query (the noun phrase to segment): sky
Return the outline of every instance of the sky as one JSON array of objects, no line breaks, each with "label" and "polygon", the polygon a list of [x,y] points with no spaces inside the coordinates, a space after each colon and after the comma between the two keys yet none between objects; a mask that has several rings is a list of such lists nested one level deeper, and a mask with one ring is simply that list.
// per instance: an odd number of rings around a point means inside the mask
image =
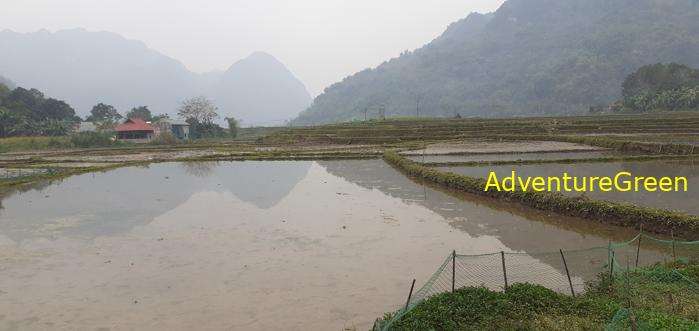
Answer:
[{"label": "sky", "polygon": [[325,87],[365,68],[374,67],[404,51],[418,48],[440,35],[449,24],[467,16],[471,12],[492,12],[505,0],[267,0],[3,0],[0,12],[0,30],[7,29],[19,32],[28,32],[44,29],[51,31],[76,28],[84,28],[90,31],[107,31],[117,33],[128,38],[142,41],[151,48],[180,61],[191,71],[198,72],[227,69],[230,65],[256,51],[269,52],[287,66],[306,86],[313,97],[320,94]]}]

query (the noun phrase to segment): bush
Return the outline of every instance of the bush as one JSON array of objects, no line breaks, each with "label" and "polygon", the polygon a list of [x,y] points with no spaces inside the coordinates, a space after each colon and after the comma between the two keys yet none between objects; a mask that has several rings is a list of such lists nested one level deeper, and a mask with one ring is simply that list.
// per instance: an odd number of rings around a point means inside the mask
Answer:
[{"label": "bush", "polygon": [[15,152],[19,151],[42,150],[53,149],[68,148],[72,147],[69,137],[11,137],[9,138],[0,138],[0,152]]},{"label": "bush", "polygon": [[162,133],[158,135],[151,141],[152,146],[153,145],[174,145],[179,143],[178,139],[172,134],[170,133]]},{"label": "bush", "polygon": [[517,283],[509,287],[506,292],[507,298],[522,309],[533,312],[543,312],[565,306],[567,297],[561,295],[545,287],[522,283]]},{"label": "bush", "polygon": [[394,152],[388,152],[383,155],[385,161],[411,176],[421,178],[451,189],[507,201],[517,202],[536,209],[553,211],[565,215],[595,220],[622,226],[637,227],[642,223],[647,230],[659,233],[668,233],[672,230],[681,236],[687,238],[695,238],[699,232],[699,217],[663,209],[652,208],[602,200],[566,196],[557,192],[538,192],[517,190],[513,192],[489,190],[485,192],[486,179],[459,175],[452,173],[439,171],[405,158]]},{"label": "bush", "polygon": [[82,148],[97,147],[104,147],[117,145],[118,143],[116,142],[111,134],[96,132],[82,132],[71,136],[71,142],[73,146]]}]

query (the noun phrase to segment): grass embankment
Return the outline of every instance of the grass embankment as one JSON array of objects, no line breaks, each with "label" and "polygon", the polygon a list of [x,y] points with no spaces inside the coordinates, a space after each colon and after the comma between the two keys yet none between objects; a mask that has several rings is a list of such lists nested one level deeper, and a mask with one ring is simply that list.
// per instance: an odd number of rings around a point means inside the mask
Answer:
[{"label": "grass embankment", "polygon": [[522,159],[513,160],[472,161],[452,162],[420,162],[420,164],[429,167],[461,167],[484,166],[513,165],[549,164],[597,163],[614,162],[647,161],[652,161],[656,160],[660,161],[677,160],[698,160],[694,157],[685,155],[644,155],[640,156],[619,156],[592,158],[581,158],[577,159],[573,158],[566,159],[536,160],[520,160]]},{"label": "grass embankment", "polygon": [[11,138],[4,138],[0,139],[0,153],[9,152],[29,151],[38,150],[51,150],[68,148],[72,145],[69,137],[13,137]]},{"label": "grass embankment", "polygon": [[[683,144],[660,142],[643,142],[624,140],[618,138],[600,137],[572,136],[550,135],[535,135],[525,136],[501,135],[497,137],[512,140],[529,140],[552,141],[575,143],[613,149],[619,151],[631,153],[648,154],[689,155],[699,154],[699,148],[692,144]],[[627,139],[641,139],[641,137],[627,137]]]},{"label": "grass embankment", "polygon": [[575,298],[557,293],[544,287],[528,284],[514,284],[504,292],[496,292],[483,288],[461,288],[452,293],[446,293],[434,296],[418,304],[391,326],[391,330],[603,330],[609,326],[611,330],[629,330],[633,322],[639,330],[697,330],[699,326],[699,264],[692,262],[657,266],[629,273],[619,272],[611,282],[608,274],[601,274],[598,280],[587,285],[589,290]]},{"label": "grass embankment", "polygon": [[112,147],[113,146],[128,146],[132,144],[113,140],[110,134],[91,132],[85,132],[66,136],[58,136],[50,137],[46,136],[24,137],[12,137],[0,139],[0,153],[11,152],[39,151],[50,150],[61,150],[79,148]]},{"label": "grass embankment", "polygon": [[586,197],[570,197],[554,192],[538,192],[530,191],[524,192],[518,189],[514,192],[493,190],[485,191],[487,181],[483,178],[476,178],[440,171],[420,164],[393,152],[384,153],[384,160],[409,176],[421,178],[449,188],[465,192],[519,203],[537,209],[552,211],[560,214],[588,219],[623,226],[640,228],[642,224],[645,230],[669,235],[672,230],[675,235],[688,239],[694,239],[699,238],[699,217],[666,210],[608,201],[591,199]]},{"label": "grass embankment", "polygon": [[[45,173],[23,177],[0,179],[0,188],[9,187],[13,187],[25,184],[43,181],[49,181],[56,180],[76,175],[94,172],[102,172],[122,167],[147,164],[144,162],[125,162],[121,163],[117,163],[106,165],[73,168],[69,167],[51,168]],[[31,168],[27,166],[21,166],[19,167],[15,166],[11,168]]]}]

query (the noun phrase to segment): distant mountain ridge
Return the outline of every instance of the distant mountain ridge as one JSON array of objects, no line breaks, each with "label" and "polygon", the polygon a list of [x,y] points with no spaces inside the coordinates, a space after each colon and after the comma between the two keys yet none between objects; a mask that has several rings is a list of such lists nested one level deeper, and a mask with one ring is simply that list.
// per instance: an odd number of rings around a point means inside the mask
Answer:
[{"label": "distant mountain ridge", "polygon": [[248,57],[233,64],[224,72],[219,75],[218,81],[211,90],[213,98],[222,110],[235,109],[238,116],[244,120],[249,119],[255,119],[257,125],[277,125],[284,124],[284,120],[294,119],[299,113],[310,105],[312,99],[305,87],[286,67],[271,55],[261,52],[256,52]]},{"label": "distant mountain ridge", "polygon": [[[148,48],[144,43],[127,39],[114,33],[104,32],[89,32],[83,29],[72,29],[52,33],[45,30],[31,33],[18,33],[7,30],[0,32],[0,73],[20,86],[38,89],[53,97],[64,100],[73,106],[80,116],[87,114],[93,105],[101,102],[114,105],[123,115],[132,107],[146,105],[155,113],[167,113],[174,117],[179,103],[186,98],[203,95],[213,98],[219,107],[221,118],[232,117],[242,119],[244,125],[265,122],[281,123],[285,120],[293,118],[310,104],[311,98],[303,85],[284,65],[268,54],[256,53],[232,66],[225,72],[217,71],[201,74],[192,73],[178,61]],[[235,72],[246,73],[237,78]]]},{"label": "distant mountain ridge", "polygon": [[312,124],[363,119],[365,108],[371,114],[383,104],[387,116],[474,116],[489,117],[585,113],[591,106],[607,105],[620,97],[621,83],[626,76],[644,64],[677,62],[697,67],[699,60],[699,0],[507,0],[496,12],[488,14],[473,14],[449,26],[443,34],[420,49],[405,53],[374,68],[361,71],[327,88],[295,122],[299,124]]}]

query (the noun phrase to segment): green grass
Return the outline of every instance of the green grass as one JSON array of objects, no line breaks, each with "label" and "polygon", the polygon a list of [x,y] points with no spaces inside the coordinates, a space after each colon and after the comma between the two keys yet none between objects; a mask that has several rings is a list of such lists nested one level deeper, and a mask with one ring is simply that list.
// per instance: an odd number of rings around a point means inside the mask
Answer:
[{"label": "green grass", "polygon": [[650,161],[659,160],[663,161],[672,160],[688,160],[692,161],[697,160],[696,155],[640,155],[636,156],[617,156],[590,158],[580,158],[531,160],[523,160],[519,159],[505,160],[479,161],[444,162],[420,162],[420,164],[429,167],[465,167],[488,166],[511,165],[561,164],[596,163],[619,162],[642,161]]},{"label": "green grass", "polygon": [[585,197],[569,197],[557,192],[542,192],[515,190],[515,192],[491,190],[485,191],[487,179],[465,176],[447,172],[443,172],[408,159],[394,152],[384,153],[384,160],[407,175],[423,179],[444,187],[464,192],[518,203],[535,209],[552,211],[560,214],[587,219],[623,226],[638,228],[643,224],[646,230],[658,233],[669,234],[671,230],[677,235],[687,239],[699,238],[699,216],[685,214],[663,209],[652,208],[623,203],[592,199]]},{"label": "green grass", "polygon": [[9,138],[0,138],[0,153],[7,152],[31,151],[38,150],[52,150],[63,149],[72,147],[69,137],[13,137]]},{"label": "green grass", "polygon": [[[461,288],[454,292],[436,295],[420,303],[390,326],[390,330],[578,330],[604,330],[610,323],[614,330],[630,330],[629,316],[633,315],[639,330],[697,330],[699,326],[699,287],[698,283],[699,266],[696,262],[661,265],[628,273],[620,272],[612,282],[608,274],[601,274],[598,280],[589,284],[587,292],[574,298],[560,294],[538,285],[526,284],[514,284],[504,292],[496,292],[480,287]],[[385,320],[389,320],[393,314],[388,314]]]}]

